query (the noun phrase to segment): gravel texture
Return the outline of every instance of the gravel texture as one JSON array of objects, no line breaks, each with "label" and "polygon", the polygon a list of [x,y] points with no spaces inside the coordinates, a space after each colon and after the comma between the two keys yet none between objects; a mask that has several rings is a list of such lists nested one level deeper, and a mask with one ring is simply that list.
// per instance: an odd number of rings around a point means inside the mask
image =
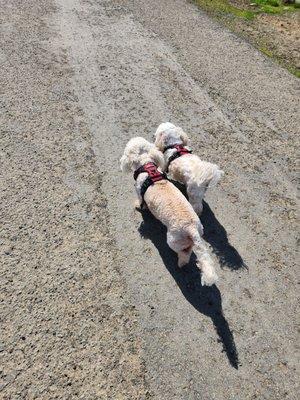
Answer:
[{"label": "gravel texture", "polygon": [[[0,231],[1,277],[0,399],[157,399],[176,400],[297,399],[297,273],[295,252],[296,228],[296,165],[299,98],[297,79],[271,62],[248,44],[217,24],[193,5],[183,0],[39,0],[1,1],[0,147],[1,167]],[[218,285],[211,288],[201,288],[199,272],[193,262],[181,272],[176,267],[175,255],[166,246],[164,228],[147,213],[142,215],[133,210],[133,178],[120,174],[118,162],[128,138],[139,134],[150,139],[157,125],[166,120],[179,124],[190,134],[193,150],[205,159],[218,163],[226,172],[222,183],[208,194],[202,219],[206,239],[214,252],[220,278]]]}]

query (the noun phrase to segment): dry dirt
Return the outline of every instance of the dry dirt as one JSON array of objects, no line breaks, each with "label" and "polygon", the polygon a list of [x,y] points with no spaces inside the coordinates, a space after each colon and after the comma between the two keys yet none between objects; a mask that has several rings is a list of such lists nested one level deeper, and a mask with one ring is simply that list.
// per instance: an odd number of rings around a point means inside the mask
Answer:
[{"label": "dry dirt", "polygon": [[[256,15],[254,19],[248,20],[227,15],[218,15],[218,19],[235,32],[241,35],[266,54],[282,65],[289,69],[290,71],[299,75],[300,71],[300,10],[290,12],[284,12],[280,14],[260,13]],[[252,11],[258,10],[259,6],[251,6],[252,2],[248,0],[230,0],[229,3],[241,9]]]},{"label": "dry dirt", "polygon": [[292,68],[300,71],[300,12],[298,12],[279,15],[263,14],[259,15],[252,21],[247,21],[236,20],[234,24],[236,32],[240,32],[256,45],[264,52],[288,68]]},{"label": "dry dirt", "polygon": [[[298,273],[296,254],[296,186],[297,130],[299,126],[299,84],[297,79],[185,0],[124,0],[120,1],[94,0],[1,0],[0,148],[1,166],[0,232],[1,278],[0,398],[4,400],[39,399],[129,400],[156,399],[176,400],[297,399],[297,347]],[[148,214],[142,215],[133,210],[133,178],[119,173],[119,159],[129,138],[139,134],[150,140],[157,125],[166,119],[179,124],[190,134],[193,150],[205,159],[218,163],[226,173],[220,185],[208,193],[202,218],[206,239],[215,255],[220,281],[212,288],[201,287],[200,274],[193,262],[182,271],[177,269],[175,255],[167,248],[164,228]]]}]

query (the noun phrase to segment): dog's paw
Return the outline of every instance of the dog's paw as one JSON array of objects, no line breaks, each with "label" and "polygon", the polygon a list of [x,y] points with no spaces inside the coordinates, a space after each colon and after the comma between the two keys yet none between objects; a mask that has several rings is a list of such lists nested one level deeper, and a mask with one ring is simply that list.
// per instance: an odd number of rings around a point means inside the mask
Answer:
[{"label": "dog's paw", "polygon": [[200,217],[201,216],[203,211],[203,207],[201,203],[201,206],[196,207],[195,211],[198,216]]},{"label": "dog's paw", "polygon": [[134,208],[139,211],[142,210],[142,206],[139,200],[135,200],[134,203]]},{"label": "dog's paw", "polygon": [[211,273],[202,274],[201,278],[201,282],[202,286],[211,286],[217,282],[218,278],[217,274],[215,272],[211,272]]},{"label": "dog's paw", "polygon": [[196,214],[200,217],[203,211],[203,207],[202,200],[201,202],[193,203],[192,202],[192,206]]},{"label": "dog's paw", "polygon": [[178,260],[178,267],[181,268],[188,264],[189,263],[185,260]]}]

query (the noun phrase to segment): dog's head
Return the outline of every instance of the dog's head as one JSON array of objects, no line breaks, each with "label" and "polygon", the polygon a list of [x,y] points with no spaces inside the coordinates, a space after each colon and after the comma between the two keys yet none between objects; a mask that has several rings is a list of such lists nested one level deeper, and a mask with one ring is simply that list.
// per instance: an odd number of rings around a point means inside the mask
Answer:
[{"label": "dog's head", "polygon": [[162,169],[164,168],[164,159],[162,154],[153,144],[149,142],[145,139],[141,137],[135,137],[130,140],[127,144],[125,148],[124,153],[120,160],[120,164],[122,172],[127,172],[134,171],[142,165],[148,162],[153,162]]},{"label": "dog's head", "polygon": [[159,125],[154,136],[155,138],[155,146],[161,151],[163,151],[165,147],[176,144],[181,144],[184,146],[188,145],[188,139],[189,141],[187,134],[179,127],[177,127],[171,123],[167,122],[168,123],[163,123]]}]

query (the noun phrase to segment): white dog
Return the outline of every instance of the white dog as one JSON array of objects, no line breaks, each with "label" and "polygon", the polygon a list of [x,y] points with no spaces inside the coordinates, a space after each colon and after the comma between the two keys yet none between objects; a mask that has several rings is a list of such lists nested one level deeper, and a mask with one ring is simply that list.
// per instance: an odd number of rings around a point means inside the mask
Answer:
[{"label": "white dog", "polygon": [[122,172],[133,170],[136,182],[135,186],[140,206],[145,202],[152,214],[164,224],[167,228],[167,243],[178,255],[178,267],[188,264],[193,248],[198,259],[202,272],[202,276],[201,280],[202,284],[210,286],[216,282],[217,278],[213,262],[206,245],[202,240],[203,228],[199,219],[190,204],[184,196],[172,183],[167,180],[165,176],[161,171],[164,166],[164,161],[162,153],[157,150],[157,148],[142,137],[137,137],[130,140],[127,144],[120,162]]},{"label": "white dog", "polygon": [[220,179],[224,173],[217,165],[203,161],[197,156],[192,154],[186,147],[189,139],[186,133],[179,127],[168,122],[160,124],[155,134],[155,144],[158,149],[163,152],[166,164],[166,168],[171,178],[186,185],[188,197],[191,204],[197,214],[201,215],[203,208],[202,200],[208,187],[215,185]]}]

